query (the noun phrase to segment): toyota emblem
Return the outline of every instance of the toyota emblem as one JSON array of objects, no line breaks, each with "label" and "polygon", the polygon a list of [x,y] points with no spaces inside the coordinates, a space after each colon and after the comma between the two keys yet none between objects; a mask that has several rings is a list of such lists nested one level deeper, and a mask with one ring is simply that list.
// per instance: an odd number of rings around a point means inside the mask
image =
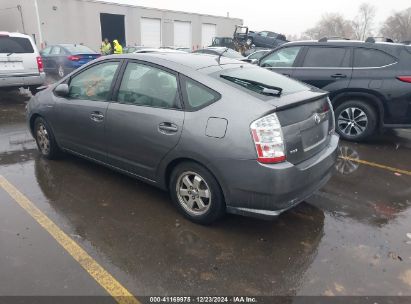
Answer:
[{"label": "toyota emblem", "polygon": [[316,112],[313,116],[313,118],[315,122],[317,125],[320,124],[321,120],[321,118],[319,114],[317,113]]}]

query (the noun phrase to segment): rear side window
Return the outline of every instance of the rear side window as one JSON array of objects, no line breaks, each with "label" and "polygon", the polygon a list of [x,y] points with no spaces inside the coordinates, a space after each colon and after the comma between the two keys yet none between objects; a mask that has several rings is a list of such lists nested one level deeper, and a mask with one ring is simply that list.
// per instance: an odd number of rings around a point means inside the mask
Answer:
[{"label": "rear side window", "polygon": [[316,47],[310,47],[307,52],[302,66],[305,67],[347,67],[349,64],[348,56],[349,58],[349,49],[343,48]]},{"label": "rear side window", "polygon": [[183,93],[186,102],[185,106],[187,110],[194,109],[198,109],[206,106],[216,101],[220,98],[220,94],[201,84],[187,77],[183,76]]},{"label": "rear side window", "polygon": [[26,38],[19,37],[15,37],[1,36],[0,39],[0,53],[34,53],[34,50],[30,40]]},{"label": "rear side window", "polygon": [[373,49],[358,48],[354,50],[354,67],[380,67],[395,63],[396,61],[393,57],[381,51]]},{"label": "rear side window", "polygon": [[270,54],[263,58],[260,65],[263,67],[292,67],[298,55],[301,48],[302,47],[286,47],[288,48],[283,48]]},{"label": "rear side window", "polygon": [[302,66],[305,67],[349,67],[349,54],[350,53],[349,49],[343,48],[318,47],[317,47],[310,47],[307,52],[305,56],[304,61]]}]

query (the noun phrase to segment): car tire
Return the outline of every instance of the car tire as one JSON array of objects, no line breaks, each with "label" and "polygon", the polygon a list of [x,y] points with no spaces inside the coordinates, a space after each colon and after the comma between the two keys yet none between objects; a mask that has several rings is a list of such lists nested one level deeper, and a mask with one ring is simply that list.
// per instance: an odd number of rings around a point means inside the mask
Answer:
[{"label": "car tire", "polygon": [[59,66],[58,64],[57,71],[57,75],[61,78],[63,78],[66,74],[64,67],[64,66],[60,64]]},{"label": "car tire", "polygon": [[57,159],[61,152],[57,144],[53,133],[50,127],[44,118],[39,117],[35,119],[34,128],[34,135],[38,149],[42,156],[48,159]]},{"label": "car tire", "polygon": [[337,132],[343,139],[351,141],[363,141],[373,135],[376,129],[378,117],[374,108],[367,103],[361,100],[350,100],[342,103],[335,109],[336,129]]},{"label": "car tire", "polygon": [[193,222],[206,225],[215,221],[224,215],[226,208],[223,194],[220,185],[214,176],[204,167],[194,162],[185,162],[176,166],[172,172],[170,177],[169,188],[170,195],[173,202],[181,213],[187,218]]}]

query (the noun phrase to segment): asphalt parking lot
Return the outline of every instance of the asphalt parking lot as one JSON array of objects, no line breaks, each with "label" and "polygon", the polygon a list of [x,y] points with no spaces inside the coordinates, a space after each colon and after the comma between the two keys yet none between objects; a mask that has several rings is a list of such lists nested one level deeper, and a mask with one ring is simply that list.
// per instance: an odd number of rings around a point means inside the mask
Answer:
[{"label": "asphalt parking lot", "polygon": [[[25,107],[28,97],[19,92],[0,93],[0,200],[0,295],[13,296],[47,295],[70,296],[109,295],[108,286],[114,284],[114,291],[128,291],[137,297],[159,295],[243,295],[247,296],[280,295],[349,295],[384,296],[411,295],[411,239],[406,236],[411,230],[411,130],[390,131],[365,144],[340,143],[341,155],[332,180],[310,199],[271,222],[237,216],[228,216],[214,225],[206,227],[194,224],[184,219],[171,204],[167,193],[99,166],[69,155],[57,161],[48,161],[41,158],[25,124]],[[60,244],[69,239],[75,241],[65,247]],[[107,297],[100,301],[114,302],[113,298]],[[46,223],[49,218],[55,225],[51,226]]]}]

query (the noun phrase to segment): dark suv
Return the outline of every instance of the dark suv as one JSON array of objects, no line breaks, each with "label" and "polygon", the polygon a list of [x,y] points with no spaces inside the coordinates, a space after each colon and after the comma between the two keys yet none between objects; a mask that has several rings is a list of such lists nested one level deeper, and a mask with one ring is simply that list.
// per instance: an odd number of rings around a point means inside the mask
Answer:
[{"label": "dark suv", "polygon": [[330,98],[335,109],[336,129],[343,139],[360,141],[365,139],[381,128],[411,128],[411,46],[401,44],[382,42],[376,42],[372,39],[367,42],[344,40],[330,40],[322,39],[318,41],[304,41],[287,43],[269,53],[260,59],[259,65],[268,69],[302,81],[330,92]]}]

